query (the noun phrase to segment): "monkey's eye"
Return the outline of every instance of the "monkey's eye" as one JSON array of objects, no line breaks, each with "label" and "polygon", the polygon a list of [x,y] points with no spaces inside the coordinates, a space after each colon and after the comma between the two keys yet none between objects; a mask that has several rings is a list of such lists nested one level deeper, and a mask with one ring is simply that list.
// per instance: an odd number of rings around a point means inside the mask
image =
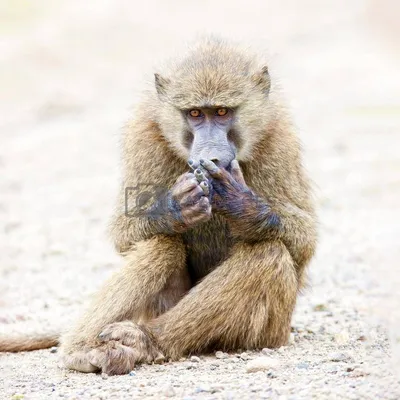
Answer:
[{"label": "monkey's eye", "polygon": [[194,109],[189,111],[189,115],[192,117],[195,117],[196,118],[201,116],[201,111],[197,109]]},{"label": "monkey's eye", "polygon": [[226,108],[220,108],[216,110],[216,114],[219,116],[224,116],[228,113],[228,109]]}]

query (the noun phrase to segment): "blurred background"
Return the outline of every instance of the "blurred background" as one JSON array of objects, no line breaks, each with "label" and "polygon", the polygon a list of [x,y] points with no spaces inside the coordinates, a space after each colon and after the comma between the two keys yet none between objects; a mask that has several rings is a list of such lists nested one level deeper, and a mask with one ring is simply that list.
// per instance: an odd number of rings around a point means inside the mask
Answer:
[{"label": "blurred background", "polygon": [[[153,82],[153,73],[162,70],[162,61],[178,53],[199,34],[210,32],[245,43],[266,54],[273,79],[280,82],[294,117],[305,152],[305,164],[315,184],[320,218],[320,247],[311,268],[312,288],[300,301],[293,324],[315,324],[334,334],[346,331],[350,338],[378,330],[374,340],[385,342],[387,328],[397,361],[400,357],[399,291],[400,111],[399,49],[399,1],[329,0],[212,1],[190,2],[181,0],[165,1],[102,0],[85,2],[74,0],[4,1],[0,1],[0,331],[41,330],[70,324],[86,299],[121,262],[114,252],[106,232],[119,185],[119,133],[142,89]],[[339,322],[331,326],[311,307],[327,303]]]}]

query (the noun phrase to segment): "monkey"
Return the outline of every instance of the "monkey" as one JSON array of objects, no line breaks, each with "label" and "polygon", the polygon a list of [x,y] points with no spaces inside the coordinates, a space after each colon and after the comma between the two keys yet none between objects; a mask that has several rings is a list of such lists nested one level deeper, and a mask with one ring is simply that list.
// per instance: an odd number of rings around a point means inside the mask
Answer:
[{"label": "monkey", "polygon": [[[307,279],[307,268],[315,252],[317,242],[316,215],[311,182],[302,165],[302,151],[291,117],[272,82],[268,66],[257,53],[216,37],[206,37],[189,50],[187,54],[172,63],[162,74],[155,73],[154,87],[145,92],[132,119],[124,128],[122,142],[123,180],[110,230],[116,250],[124,260],[124,264],[99,291],[87,311],[74,327],[60,339],[62,359],[66,368],[84,372],[102,372],[110,375],[127,373],[140,363],[162,362],[166,359],[176,360],[185,355],[221,350],[273,348],[287,344],[296,300]],[[157,195],[148,197],[137,214],[131,212],[138,196],[128,193],[142,184],[151,185]],[[5,349],[0,340],[0,350]]]}]

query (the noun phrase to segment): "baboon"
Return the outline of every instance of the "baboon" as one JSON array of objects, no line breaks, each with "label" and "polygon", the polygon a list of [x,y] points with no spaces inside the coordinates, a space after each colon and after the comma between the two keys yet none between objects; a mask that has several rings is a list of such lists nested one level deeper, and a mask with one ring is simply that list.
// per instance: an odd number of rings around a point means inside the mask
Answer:
[{"label": "baboon", "polygon": [[155,88],[146,92],[133,120],[127,124],[123,137],[123,183],[111,229],[117,251],[124,257],[124,267],[117,271],[99,292],[86,314],[74,329],[61,338],[62,357],[66,367],[84,372],[102,371],[108,374],[127,374],[139,362],[149,363],[217,349],[227,350],[282,346],[287,343],[296,298],[306,279],[305,269],[314,253],[316,245],[316,220],[309,180],[302,167],[300,146],[289,116],[271,82],[267,66],[248,50],[215,38],[204,38],[186,56],[172,64],[165,74],[155,74]]}]

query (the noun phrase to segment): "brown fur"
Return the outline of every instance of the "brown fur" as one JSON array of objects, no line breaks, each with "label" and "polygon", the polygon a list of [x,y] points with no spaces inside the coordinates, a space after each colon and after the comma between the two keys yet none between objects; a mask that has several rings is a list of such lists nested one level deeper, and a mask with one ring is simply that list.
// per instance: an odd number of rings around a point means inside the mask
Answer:
[{"label": "brown fur", "polygon": [[[125,256],[125,265],[101,290],[86,316],[62,341],[65,364],[70,368],[88,372],[100,369],[112,373],[126,373],[138,362],[150,362],[160,359],[159,349],[166,357],[176,359],[183,355],[217,348],[230,349],[241,348],[276,347],[286,344],[290,330],[290,323],[298,292],[304,284],[306,267],[314,253],[316,242],[315,215],[310,193],[310,186],[301,164],[300,147],[290,120],[271,84],[267,68],[254,56],[236,46],[214,39],[205,39],[185,58],[173,64],[165,76],[156,75],[157,89],[148,92],[137,110],[135,119],[126,126],[123,139],[123,187],[111,229],[117,250]],[[232,132],[239,144],[237,156],[247,186],[267,203],[280,220],[280,229],[253,229],[245,214],[240,223],[213,212],[211,219],[181,233],[168,233],[159,220],[137,217],[127,217],[124,213],[125,189],[144,182],[170,189],[178,177],[187,172],[188,148],[185,144],[186,126],[179,110],[206,106],[239,106],[237,119]],[[97,337],[104,329],[109,333]]]}]

